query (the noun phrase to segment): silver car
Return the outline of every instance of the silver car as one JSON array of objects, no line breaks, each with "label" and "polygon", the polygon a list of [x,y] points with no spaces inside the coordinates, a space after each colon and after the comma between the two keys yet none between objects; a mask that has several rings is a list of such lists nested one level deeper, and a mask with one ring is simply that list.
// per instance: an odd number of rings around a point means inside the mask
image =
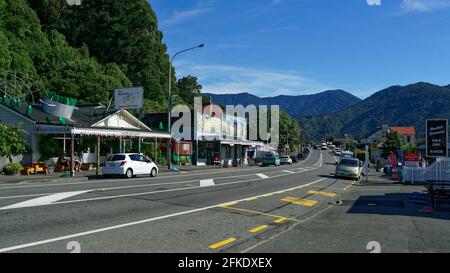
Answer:
[{"label": "silver car", "polygon": [[359,160],[355,158],[344,158],[337,164],[335,174],[336,178],[343,177],[348,178],[355,179],[359,180],[361,178],[362,170],[362,162]]}]

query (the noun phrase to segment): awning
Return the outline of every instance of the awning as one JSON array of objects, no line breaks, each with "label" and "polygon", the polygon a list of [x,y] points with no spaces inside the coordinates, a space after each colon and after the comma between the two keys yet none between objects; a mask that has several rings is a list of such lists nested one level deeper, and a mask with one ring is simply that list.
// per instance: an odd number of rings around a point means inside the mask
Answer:
[{"label": "awning", "polygon": [[36,126],[35,134],[63,134],[86,135],[97,135],[106,136],[125,137],[148,138],[152,138],[171,139],[171,134],[167,133],[155,131],[139,131],[127,129],[122,129],[100,128],[99,127],[93,128],[80,128],[71,126],[57,125],[50,125],[40,124]]},{"label": "awning", "polygon": [[263,146],[264,144],[263,142],[253,141],[247,141],[229,140],[225,140],[221,141],[221,144],[228,145],[234,145],[251,146]]}]

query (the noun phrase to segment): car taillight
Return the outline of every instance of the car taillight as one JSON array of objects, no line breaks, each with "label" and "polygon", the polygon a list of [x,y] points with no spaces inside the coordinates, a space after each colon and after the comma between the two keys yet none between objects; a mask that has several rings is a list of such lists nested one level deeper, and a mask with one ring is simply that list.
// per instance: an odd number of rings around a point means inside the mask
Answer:
[{"label": "car taillight", "polygon": [[127,162],[128,161],[122,161],[120,165],[120,166],[124,166]]}]

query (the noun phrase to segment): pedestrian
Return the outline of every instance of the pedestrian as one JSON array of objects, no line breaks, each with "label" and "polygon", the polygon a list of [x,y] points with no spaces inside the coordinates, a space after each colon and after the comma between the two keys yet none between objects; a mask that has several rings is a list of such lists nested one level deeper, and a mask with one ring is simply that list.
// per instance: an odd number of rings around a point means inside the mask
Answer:
[{"label": "pedestrian", "polygon": [[377,154],[376,158],[375,162],[376,160],[376,172],[379,172],[380,170],[380,164],[381,166],[380,162],[381,164],[379,156]]}]

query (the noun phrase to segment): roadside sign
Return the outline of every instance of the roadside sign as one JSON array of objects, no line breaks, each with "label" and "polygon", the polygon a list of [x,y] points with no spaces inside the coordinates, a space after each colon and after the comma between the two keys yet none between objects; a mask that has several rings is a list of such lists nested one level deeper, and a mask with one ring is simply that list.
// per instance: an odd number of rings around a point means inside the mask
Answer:
[{"label": "roadside sign", "polygon": [[144,89],[141,87],[136,87],[134,88],[130,88],[118,89],[114,90],[114,95],[115,109],[142,109],[143,107],[143,99]]},{"label": "roadside sign", "polygon": [[426,157],[448,157],[448,120],[444,119],[435,119],[433,120],[426,120]]}]

